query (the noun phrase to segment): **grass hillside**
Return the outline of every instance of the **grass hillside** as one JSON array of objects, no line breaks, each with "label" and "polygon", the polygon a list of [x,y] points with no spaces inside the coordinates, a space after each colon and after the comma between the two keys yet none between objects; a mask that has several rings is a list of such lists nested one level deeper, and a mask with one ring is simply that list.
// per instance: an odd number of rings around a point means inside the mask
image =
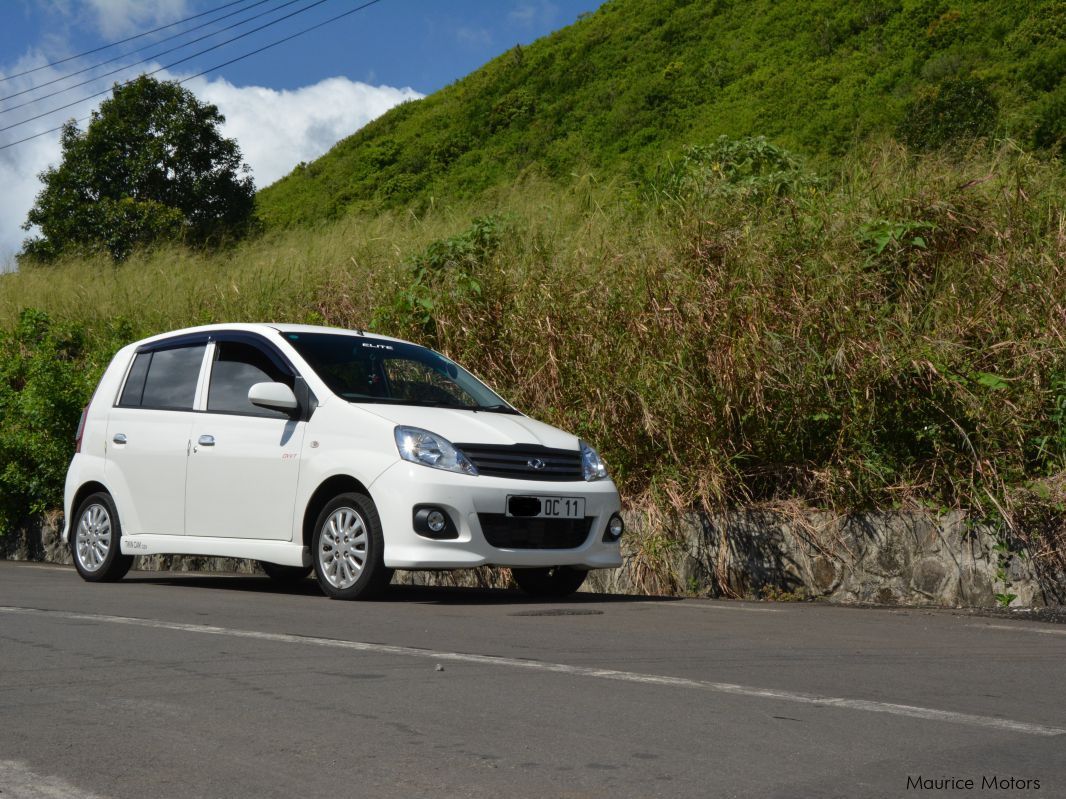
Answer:
[{"label": "grass hillside", "polygon": [[871,136],[895,135],[917,149],[934,148],[960,137],[1010,136],[1027,149],[1058,149],[1066,132],[1066,5],[1062,0],[862,0],[853,3],[824,0],[610,0],[597,11],[526,48],[515,48],[463,79],[425,99],[400,106],[333,148],[328,154],[260,192],[260,212],[270,226],[316,223],[359,210],[449,202],[509,182],[529,169],[568,183],[571,174],[640,181],[685,145],[711,142],[719,136],[761,135],[815,160],[839,156]]}]

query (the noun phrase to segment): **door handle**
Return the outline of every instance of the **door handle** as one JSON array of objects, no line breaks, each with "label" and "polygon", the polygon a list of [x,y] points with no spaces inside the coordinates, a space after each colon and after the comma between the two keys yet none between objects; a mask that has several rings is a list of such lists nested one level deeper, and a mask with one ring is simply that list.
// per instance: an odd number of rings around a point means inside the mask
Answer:
[{"label": "door handle", "polygon": [[211,435],[206,434],[200,436],[197,443],[201,446],[215,446],[215,438]]},{"label": "door handle", "polygon": [[127,436],[122,433],[116,433],[113,437],[113,443],[123,445],[127,443]]}]

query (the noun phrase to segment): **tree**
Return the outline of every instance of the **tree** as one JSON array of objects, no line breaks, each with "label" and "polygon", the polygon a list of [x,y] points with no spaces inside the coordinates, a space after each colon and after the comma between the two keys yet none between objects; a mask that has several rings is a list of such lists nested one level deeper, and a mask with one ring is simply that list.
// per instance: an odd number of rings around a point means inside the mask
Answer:
[{"label": "tree", "polygon": [[19,258],[45,262],[63,254],[83,254],[105,251],[118,261],[127,257],[136,247],[176,239],[195,245],[217,244],[242,237],[254,226],[254,184],[236,142],[221,135],[218,127],[225,120],[215,105],[202,103],[189,91],[177,84],[142,76],[127,84],[115,84],[112,97],[102,102],[83,133],[72,120],[62,128],[62,163],[39,174],[44,185],[22,228],[40,227],[41,236],[25,239]]}]

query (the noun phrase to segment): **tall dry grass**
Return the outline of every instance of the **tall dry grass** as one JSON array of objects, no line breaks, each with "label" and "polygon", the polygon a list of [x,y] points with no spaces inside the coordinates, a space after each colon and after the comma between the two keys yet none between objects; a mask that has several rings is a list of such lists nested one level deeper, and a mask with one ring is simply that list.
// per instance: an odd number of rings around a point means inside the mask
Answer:
[{"label": "tall dry grass", "polygon": [[[215,321],[300,321],[379,330],[434,345],[473,370],[529,414],[578,433],[602,450],[628,500],[660,512],[766,502],[839,509],[917,504],[970,509],[976,517],[999,519],[1012,536],[1039,527],[1047,540],[1062,535],[1066,493],[1055,489],[1066,466],[1066,175],[1060,162],[1035,159],[1007,144],[995,151],[977,149],[962,161],[936,156],[916,158],[890,143],[869,148],[840,163],[834,174],[768,194],[704,174],[690,186],[600,186],[588,175],[565,190],[530,179],[473,202],[372,218],[353,217],[317,229],[278,232],[212,257],[169,248],[139,255],[119,267],[100,261],[72,262],[0,277],[0,326],[11,326],[21,308],[36,307],[111,347],[117,319],[132,336]],[[491,242],[464,250],[473,218],[491,215]],[[418,289],[432,310],[411,303],[417,263],[430,264]]]}]

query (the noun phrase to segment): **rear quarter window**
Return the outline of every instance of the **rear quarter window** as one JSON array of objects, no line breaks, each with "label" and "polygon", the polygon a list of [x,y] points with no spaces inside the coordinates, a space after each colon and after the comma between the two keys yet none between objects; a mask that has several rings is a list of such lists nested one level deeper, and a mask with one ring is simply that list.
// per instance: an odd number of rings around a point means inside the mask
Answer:
[{"label": "rear quarter window", "polygon": [[130,369],[118,404],[122,407],[137,407],[141,405],[145,382],[152,356],[151,352],[137,354]]}]

